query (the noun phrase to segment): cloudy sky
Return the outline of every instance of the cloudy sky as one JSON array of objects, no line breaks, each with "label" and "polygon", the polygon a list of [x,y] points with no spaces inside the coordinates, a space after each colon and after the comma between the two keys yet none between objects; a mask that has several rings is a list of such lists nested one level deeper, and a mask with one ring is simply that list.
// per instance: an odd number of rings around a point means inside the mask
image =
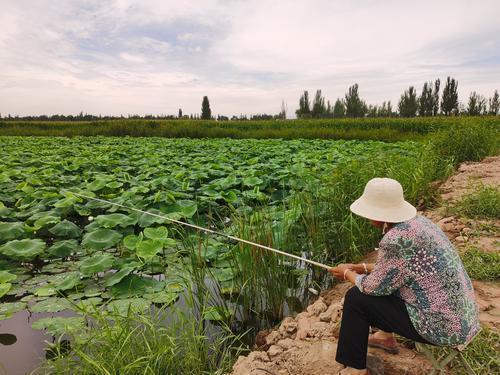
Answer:
[{"label": "cloudy sky", "polygon": [[263,1],[219,0],[0,0],[0,113],[21,115],[87,112],[97,114],[176,114],[179,107],[186,113],[200,113],[202,95],[209,95],[213,114],[277,113],[284,99],[291,115],[297,107],[300,94],[305,88],[312,92],[320,88],[331,102],[343,95],[351,83],[358,82],[361,96],[373,105],[389,99],[396,103],[402,91],[414,84],[420,91],[423,82],[450,75],[458,79],[460,98],[464,102],[470,91],[475,90],[489,97],[500,85],[500,0],[409,0],[319,0],[315,1],[273,0]]}]

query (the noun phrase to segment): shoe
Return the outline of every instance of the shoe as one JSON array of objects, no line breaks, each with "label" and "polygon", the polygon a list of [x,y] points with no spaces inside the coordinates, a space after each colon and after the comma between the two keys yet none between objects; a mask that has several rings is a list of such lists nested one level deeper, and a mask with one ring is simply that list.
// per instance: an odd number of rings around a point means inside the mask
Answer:
[{"label": "shoe", "polygon": [[374,337],[372,336],[374,335],[369,335],[368,342],[368,346],[373,347],[380,348],[391,354],[398,354],[399,352],[396,339],[393,337],[386,339],[378,339]]}]

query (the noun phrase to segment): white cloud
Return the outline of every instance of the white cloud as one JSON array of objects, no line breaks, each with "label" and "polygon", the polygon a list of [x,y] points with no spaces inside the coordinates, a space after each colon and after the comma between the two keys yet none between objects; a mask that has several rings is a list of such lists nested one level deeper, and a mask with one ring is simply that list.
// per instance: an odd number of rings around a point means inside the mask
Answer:
[{"label": "white cloud", "polygon": [[25,114],[90,112],[115,114],[126,113],[174,113],[182,106],[184,113],[199,112],[202,95],[208,95],[215,113],[227,114],[277,112],[283,98],[292,113],[302,90],[320,88],[331,101],[344,94],[348,86],[359,82],[361,95],[374,104],[390,98],[395,105],[401,92],[411,84],[420,89],[424,81],[451,75],[458,79],[462,101],[472,89],[490,96],[500,81],[500,25],[497,21],[500,5],[497,1],[484,0],[476,2],[447,0],[414,2],[409,0],[298,1],[182,0],[78,0],[66,2],[20,0],[13,2],[2,1],[0,5],[0,112]]}]

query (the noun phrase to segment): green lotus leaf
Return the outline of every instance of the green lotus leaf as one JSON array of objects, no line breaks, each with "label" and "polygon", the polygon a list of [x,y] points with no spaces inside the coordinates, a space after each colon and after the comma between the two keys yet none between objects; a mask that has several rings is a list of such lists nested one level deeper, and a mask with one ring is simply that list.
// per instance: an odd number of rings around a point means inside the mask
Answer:
[{"label": "green lotus leaf", "polygon": [[202,315],[204,319],[212,321],[220,321],[227,320],[231,315],[230,311],[228,309],[221,306],[212,306],[204,310]]},{"label": "green lotus leaf", "polygon": [[27,305],[26,303],[20,302],[14,302],[10,303],[1,303],[0,306],[0,320],[2,320],[6,319],[10,317],[14,314],[25,309]]},{"label": "green lotus leaf", "polygon": [[236,276],[235,271],[233,268],[215,268],[211,271],[214,277],[217,281],[222,282],[232,280]]},{"label": "green lotus leaf", "polygon": [[148,260],[155,256],[158,253],[163,249],[163,243],[159,241],[153,240],[145,240],[137,243],[136,248],[136,255],[141,258]]},{"label": "green lotus leaf", "polygon": [[253,176],[254,177],[247,177],[243,179],[243,185],[251,187],[262,184],[263,182],[263,180],[257,177]]},{"label": "green lotus leaf", "polygon": [[144,229],[144,236],[149,239],[154,240],[162,241],[168,238],[168,230],[166,227],[160,226],[161,227],[152,228],[148,228]]},{"label": "green lotus leaf", "polygon": [[63,298],[54,297],[50,297],[46,299],[38,302],[29,308],[33,312],[57,312],[69,309],[72,307],[71,303],[67,300]]},{"label": "green lotus leaf", "polygon": [[[153,216],[149,214],[144,213],[139,217],[138,222],[139,226],[143,227],[148,227],[154,224],[162,224],[169,223],[169,220],[166,218],[155,216]],[[166,214],[156,209],[149,209],[148,212],[159,215],[163,216],[168,217]]]},{"label": "green lotus leaf", "polygon": [[57,290],[62,291],[69,290],[74,288],[81,283],[81,279],[79,274],[77,273],[79,272],[70,272],[65,274],[64,274],[62,279],[60,282],[54,283],[53,284]]},{"label": "green lotus leaf", "polygon": [[137,220],[135,218],[119,213],[112,214],[106,215],[101,215],[97,216],[95,220],[101,227],[108,228],[114,228],[118,226],[124,228],[136,224]]},{"label": "green lotus leaf", "polygon": [[133,267],[125,267],[106,278],[106,280],[104,284],[107,288],[114,285],[120,282],[121,280],[132,272],[133,272],[135,268]]},{"label": "green lotus leaf", "polygon": [[10,273],[7,271],[0,271],[0,284],[9,282],[17,279],[18,277],[17,275]]},{"label": "green lotus leaf", "polygon": [[145,312],[149,309],[151,305],[150,301],[143,298],[132,298],[130,299],[125,299],[115,300],[109,303],[107,307],[108,311],[115,313],[123,317],[125,317],[139,313]]},{"label": "green lotus leaf", "polygon": [[81,200],[81,199],[76,196],[72,195],[67,197],[66,197],[54,203],[54,207],[61,208],[66,208],[71,207],[76,203]]},{"label": "green lotus leaf", "polygon": [[15,240],[11,241],[0,247],[0,253],[15,259],[19,259],[27,261],[32,260],[44,252],[46,246],[45,242],[39,239],[24,239],[22,240]]},{"label": "green lotus leaf", "polygon": [[142,295],[148,290],[154,291],[154,287],[158,282],[151,278],[140,277],[140,276],[134,274],[132,275],[129,274],[123,278],[120,282],[112,286],[110,290],[111,295],[115,298],[125,298]]},{"label": "green lotus leaf", "polygon": [[34,294],[37,296],[42,297],[46,297],[55,295],[59,292],[57,290],[53,285],[47,284],[37,289]]},{"label": "green lotus leaf", "polygon": [[124,237],[123,242],[124,246],[128,249],[132,251],[136,249],[136,246],[138,242],[142,241],[143,235],[142,233],[137,236],[133,234]]},{"label": "green lotus leaf", "polygon": [[114,262],[114,257],[110,254],[96,254],[82,261],[80,265],[80,272],[85,276],[89,276],[96,273],[106,271],[110,269]]},{"label": "green lotus leaf", "polygon": [[106,187],[113,189],[116,189],[123,186],[123,183],[117,181],[113,181],[111,182],[106,184]]},{"label": "green lotus leaf", "polygon": [[75,240],[62,240],[64,241],[59,241],[54,243],[48,250],[49,253],[54,256],[59,257],[67,257],[71,255],[72,253],[76,253],[80,247],[79,246],[78,242]]},{"label": "green lotus leaf", "polygon": [[144,294],[144,298],[152,302],[152,303],[163,304],[169,304],[177,300],[179,293],[166,291],[159,291],[161,292],[149,293]]},{"label": "green lotus leaf", "polygon": [[85,234],[83,238],[82,245],[87,248],[95,250],[100,250],[107,249],[115,245],[122,239],[122,235],[118,232],[110,229],[99,229],[92,232]]},{"label": "green lotus leaf", "polygon": [[105,177],[103,178],[97,178],[93,181],[90,183],[86,185],[85,189],[93,192],[98,191],[104,188],[105,188],[107,183],[110,182],[110,178]]},{"label": "green lotus leaf", "polygon": [[38,229],[44,228],[50,225],[59,223],[61,219],[59,216],[51,215],[47,215],[38,219],[34,222],[33,227],[36,230],[40,230]]},{"label": "green lotus leaf", "polygon": [[32,329],[43,330],[47,330],[51,335],[55,336],[59,336],[65,334],[69,334],[77,332],[85,328],[85,319],[82,317],[46,317],[38,320],[32,324]]},{"label": "green lotus leaf", "polygon": [[186,218],[190,218],[196,213],[197,209],[197,203],[193,201],[187,200],[178,200],[175,205],[176,207],[175,211],[179,213],[182,217]]},{"label": "green lotus leaf", "polygon": [[0,241],[6,241],[21,238],[25,234],[24,223],[20,222],[0,222]]},{"label": "green lotus leaf", "polygon": [[74,223],[67,220],[63,220],[63,221],[57,224],[51,228],[50,227],[49,232],[57,236],[61,237],[74,238],[78,238],[81,236],[82,230],[75,224]]},{"label": "green lotus leaf", "polygon": [[11,283],[0,283],[0,298],[4,296],[11,289],[12,285]]},{"label": "green lotus leaf", "polygon": [[75,302],[75,306],[72,306],[72,309],[76,311],[82,310],[85,311],[94,311],[96,307],[102,304],[103,299],[99,297],[93,297],[89,298],[85,298]]}]

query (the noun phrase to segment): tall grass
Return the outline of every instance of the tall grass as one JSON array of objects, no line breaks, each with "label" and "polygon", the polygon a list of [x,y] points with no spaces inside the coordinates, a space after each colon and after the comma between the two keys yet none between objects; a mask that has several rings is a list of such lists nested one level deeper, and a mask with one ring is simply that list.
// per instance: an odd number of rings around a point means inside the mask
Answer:
[{"label": "tall grass", "polygon": [[500,189],[496,187],[480,185],[471,192],[467,194],[462,198],[452,207],[452,211],[458,214],[473,218],[494,219],[500,219]]},{"label": "tall grass", "polygon": [[365,139],[389,141],[414,140],[419,140],[426,134],[449,128],[457,129],[464,128],[480,123],[489,128],[494,128],[500,126],[500,117],[463,117],[457,118],[439,117],[429,118],[380,118],[334,119],[283,120],[248,121],[227,121],[223,122],[192,120],[135,120],[131,119],[98,121],[92,122],[16,121],[0,121],[0,135],[17,136],[122,136],[144,137],[149,136],[180,138],[277,138],[290,139],[303,138],[342,139]]}]

